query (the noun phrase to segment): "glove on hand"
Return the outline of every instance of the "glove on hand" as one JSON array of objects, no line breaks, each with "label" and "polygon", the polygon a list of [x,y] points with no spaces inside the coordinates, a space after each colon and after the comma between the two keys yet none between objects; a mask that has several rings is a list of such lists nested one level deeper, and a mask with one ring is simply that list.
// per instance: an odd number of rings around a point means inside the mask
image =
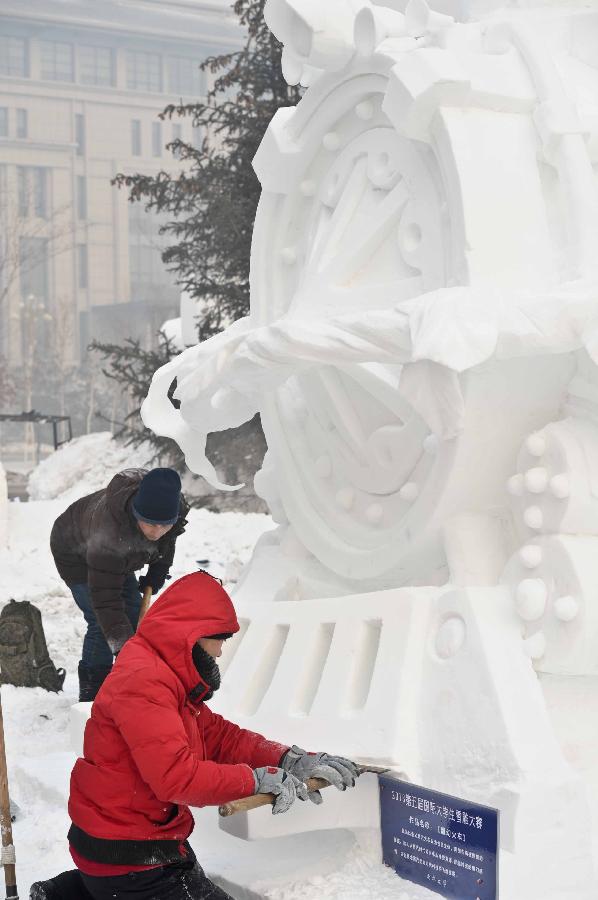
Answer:
[{"label": "glove on hand", "polygon": [[308,794],[306,785],[292,774],[281,768],[268,766],[258,768],[253,770],[256,787],[254,793],[268,793],[276,795],[272,810],[273,814],[285,813],[297,798],[303,801],[307,799]]},{"label": "glove on hand", "polygon": [[[356,779],[360,774],[358,765],[352,761],[342,757],[330,755],[324,752],[318,753],[309,753],[294,744],[281,759],[281,767],[303,781],[312,778],[322,778],[343,792],[348,787],[354,787]],[[316,804],[322,803],[321,791],[313,791],[308,794],[310,800]]]},{"label": "glove on hand", "polygon": [[154,563],[149,566],[145,576],[140,576],[138,580],[139,589],[143,593],[147,587],[151,586],[153,595],[157,593],[163,586],[166,580],[170,578],[169,573],[169,568],[162,563]]}]

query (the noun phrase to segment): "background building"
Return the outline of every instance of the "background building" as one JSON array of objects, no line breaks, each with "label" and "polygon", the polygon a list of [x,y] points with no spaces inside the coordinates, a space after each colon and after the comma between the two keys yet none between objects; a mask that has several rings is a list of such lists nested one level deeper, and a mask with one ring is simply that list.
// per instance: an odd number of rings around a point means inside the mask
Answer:
[{"label": "background building", "polygon": [[206,94],[206,77],[197,67],[205,57],[237,48],[241,37],[228,0],[175,0],[122,0],[118,4],[107,0],[4,0],[0,9],[0,353],[10,366],[26,363],[28,358],[58,356],[70,365],[80,361],[91,338],[120,341],[131,335],[149,345],[161,323],[178,310],[178,289],[160,261],[159,219],[136,204],[129,204],[126,192],[110,185],[117,172],[155,172],[178,165],[164,146],[174,139],[201,141],[189,121],[161,121],[156,115],[170,102],[194,100]]}]

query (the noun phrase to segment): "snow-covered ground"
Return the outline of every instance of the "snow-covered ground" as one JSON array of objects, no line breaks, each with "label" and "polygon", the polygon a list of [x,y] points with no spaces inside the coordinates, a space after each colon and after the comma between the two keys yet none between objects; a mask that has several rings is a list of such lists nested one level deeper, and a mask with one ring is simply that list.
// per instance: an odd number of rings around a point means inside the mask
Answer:
[{"label": "snow-covered ground", "polygon": [[[70,749],[68,711],[77,698],[77,666],[85,624],[67,589],[55,571],[49,548],[49,534],[54,519],[72,500],[104,485],[117,469],[144,463],[143,453],[133,454],[115,446],[108,436],[92,436],[74,442],[45,461],[34,471],[30,484],[31,503],[9,503],[9,548],[0,551],[0,607],[10,599],[33,601],[42,612],[48,646],[55,664],[68,670],[63,692],[56,695],[37,689],[3,687],[2,696],[11,796],[20,808],[13,829],[17,858],[17,876],[22,898],[27,895],[30,883],[72,867],[66,839],[69,822],[65,803]],[[367,900],[421,900],[438,896],[404,882],[380,863],[380,848],[376,833],[306,835],[294,842],[292,838],[248,844],[218,831],[212,811],[200,811],[194,846],[209,873],[222,876],[222,884],[242,899],[262,897],[272,900]],[[232,587],[260,534],[274,525],[270,517],[256,514],[216,513],[192,509],[186,533],[178,541],[173,573],[174,578],[198,568],[198,561]],[[271,862],[273,852],[280,860],[275,872]],[[316,846],[321,856],[317,865],[312,865]],[[331,859],[326,859],[326,848],[330,849]],[[231,856],[236,860],[231,874]]]}]

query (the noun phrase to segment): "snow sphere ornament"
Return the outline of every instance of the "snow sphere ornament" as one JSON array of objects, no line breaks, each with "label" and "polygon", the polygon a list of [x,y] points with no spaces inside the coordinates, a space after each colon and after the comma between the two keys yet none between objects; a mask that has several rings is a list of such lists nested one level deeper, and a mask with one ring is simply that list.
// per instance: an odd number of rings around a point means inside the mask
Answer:
[{"label": "snow sphere ornament", "polygon": [[567,595],[558,598],[555,602],[554,606],[555,610],[555,614],[560,621],[565,622],[570,622],[574,620],[579,613],[580,608],[579,603],[572,595]]},{"label": "snow sphere ornament", "polygon": [[517,609],[521,618],[527,621],[533,621],[542,617],[546,608],[547,590],[545,583],[539,578],[529,578],[522,581],[517,587],[516,596]]}]

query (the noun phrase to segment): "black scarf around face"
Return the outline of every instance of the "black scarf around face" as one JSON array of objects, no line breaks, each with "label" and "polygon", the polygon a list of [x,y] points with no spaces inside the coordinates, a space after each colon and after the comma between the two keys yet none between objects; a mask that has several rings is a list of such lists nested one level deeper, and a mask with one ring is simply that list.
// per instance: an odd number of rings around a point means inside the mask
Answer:
[{"label": "black scarf around face", "polygon": [[199,643],[194,643],[192,651],[192,656],[195,667],[202,681],[211,689],[201,697],[204,690],[203,684],[199,684],[191,693],[191,698],[196,700],[199,696],[203,701],[207,701],[211,699],[220,686],[220,671],[215,659],[204,650]]}]

